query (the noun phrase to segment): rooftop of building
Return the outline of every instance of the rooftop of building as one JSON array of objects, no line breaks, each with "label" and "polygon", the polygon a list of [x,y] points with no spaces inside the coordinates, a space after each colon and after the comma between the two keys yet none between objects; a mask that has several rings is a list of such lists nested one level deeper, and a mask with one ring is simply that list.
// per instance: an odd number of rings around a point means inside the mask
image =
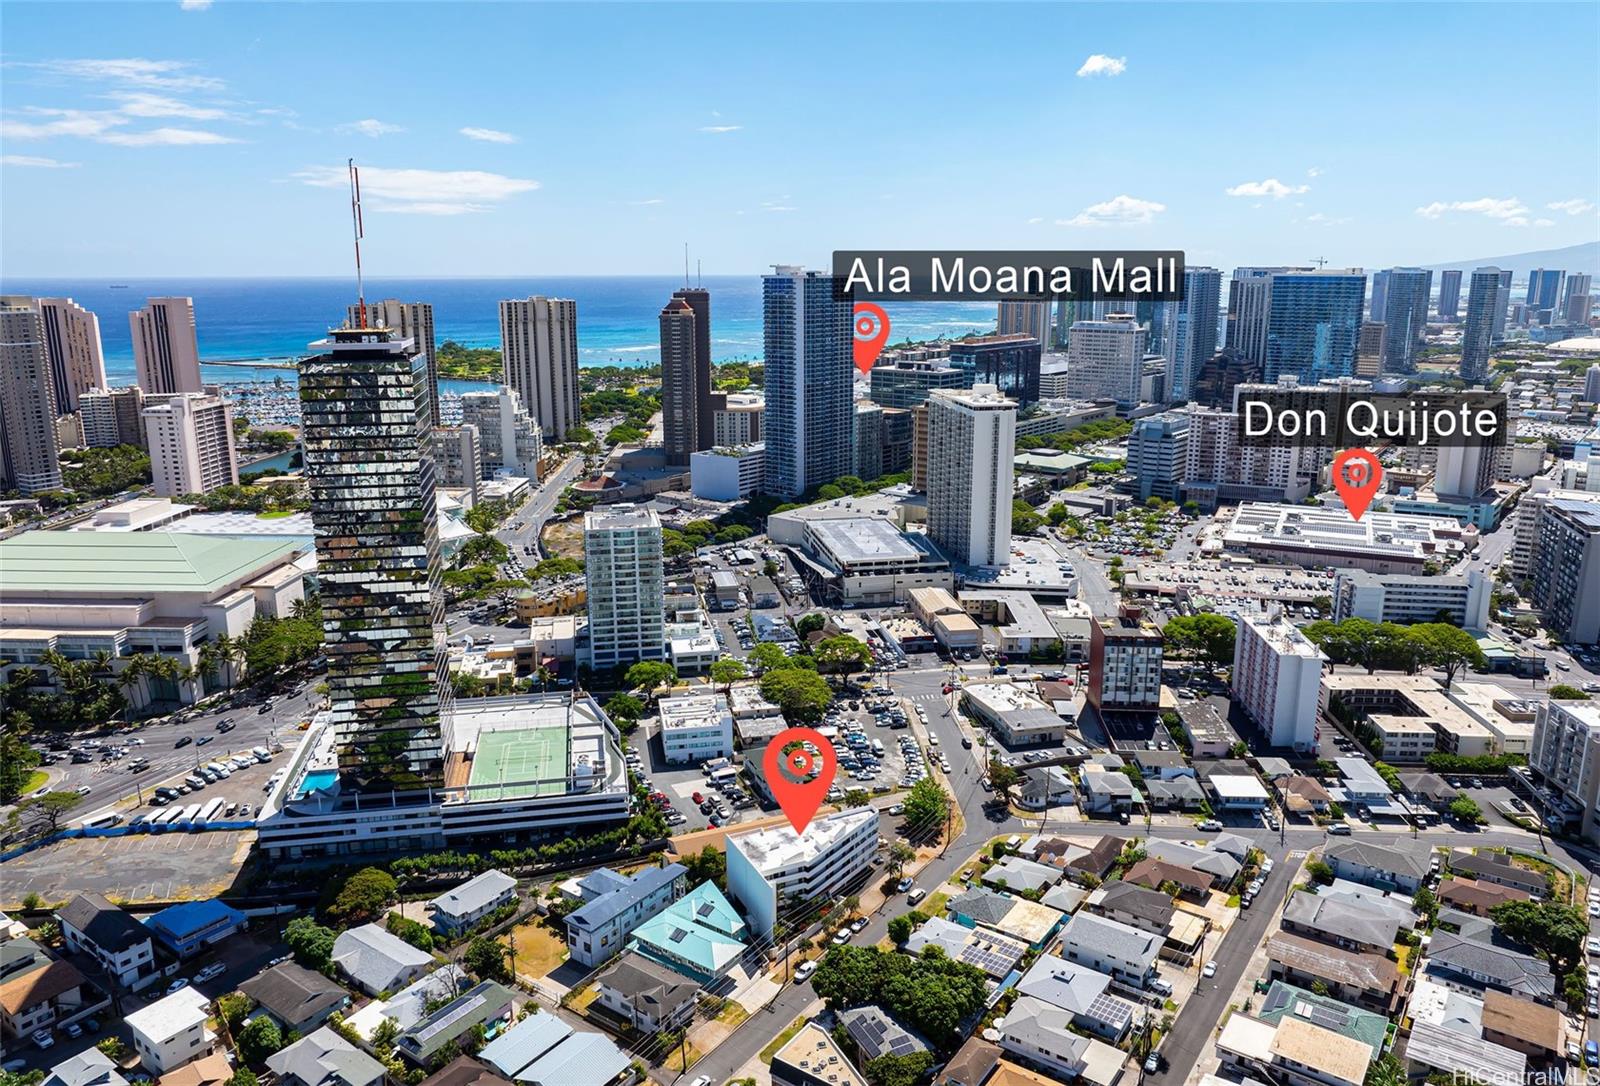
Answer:
[{"label": "rooftop of building", "polygon": [[868,825],[875,827],[878,821],[878,812],[871,808],[854,808],[813,820],[802,836],[788,824],[728,835],[728,846],[737,848],[760,872],[769,873],[809,862]]},{"label": "rooftop of building", "polygon": [[617,504],[587,511],[584,516],[584,531],[604,531],[633,530],[651,528],[659,529],[661,525],[659,515],[650,507],[627,504]]},{"label": "rooftop of building", "polygon": [[14,600],[32,593],[96,596],[111,593],[128,597],[155,592],[211,594],[295,556],[304,544],[284,539],[248,539],[161,531],[118,533],[112,539],[96,533],[34,531],[0,541],[0,592]]},{"label": "rooftop of building", "polygon": [[1241,617],[1242,622],[1264,641],[1277,653],[1297,656],[1309,659],[1326,659],[1320,650],[1295,626],[1285,619],[1279,618],[1270,620],[1248,614]]},{"label": "rooftop of building", "polygon": [[871,517],[855,517],[814,521],[809,527],[810,534],[837,560],[847,565],[860,562],[896,560],[913,563],[926,557],[926,550],[914,543],[911,536],[882,519]]},{"label": "rooftop of building", "polygon": [[688,692],[660,698],[658,704],[662,731],[715,728],[731,717],[728,700],[718,693],[708,692]]}]

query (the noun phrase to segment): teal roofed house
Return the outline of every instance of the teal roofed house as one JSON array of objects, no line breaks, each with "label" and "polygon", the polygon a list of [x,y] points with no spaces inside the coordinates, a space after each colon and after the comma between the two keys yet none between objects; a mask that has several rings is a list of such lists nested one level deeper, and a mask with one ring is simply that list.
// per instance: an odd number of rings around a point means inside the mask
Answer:
[{"label": "teal roofed house", "polygon": [[634,929],[629,940],[628,948],[705,984],[723,978],[743,956],[749,934],[748,925],[714,883],[708,881]]},{"label": "teal roofed house", "polygon": [[1385,1051],[1388,1041],[1389,1020],[1383,1015],[1355,1007],[1331,997],[1318,995],[1306,989],[1275,980],[1267,991],[1258,1014],[1259,1019],[1275,1025],[1287,1016],[1301,1019],[1343,1035],[1352,1037],[1365,1043],[1371,1048],[1374,1059]]}]

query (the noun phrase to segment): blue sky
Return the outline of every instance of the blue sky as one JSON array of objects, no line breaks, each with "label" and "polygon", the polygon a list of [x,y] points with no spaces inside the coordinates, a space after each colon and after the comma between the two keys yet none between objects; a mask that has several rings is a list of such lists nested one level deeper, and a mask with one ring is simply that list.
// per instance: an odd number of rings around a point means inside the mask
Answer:
[{"label": "blue sky", "polygon": [[834,248],[1184,248],[1191,263],[1423,264],[1576,244],[1600,235],[1600,5],[1465,4],[893,5],[753,4],[686,5],[141,3],[56,3],[6,3],[0,122],[0,261],[11,276],[338,275],[351,264],[343,163],[352,155],[364,169],[368,272],[389,275],[672,273],[688,240],[708,273],[753,273],[774,262],[824,263]]}]

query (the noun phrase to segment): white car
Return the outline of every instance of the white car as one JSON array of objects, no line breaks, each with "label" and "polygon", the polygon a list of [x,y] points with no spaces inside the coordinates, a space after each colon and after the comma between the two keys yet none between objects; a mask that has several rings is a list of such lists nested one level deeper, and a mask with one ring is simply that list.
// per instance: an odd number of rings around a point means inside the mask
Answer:
[{"label": "white car", "polygon": [[1203,978],[1212,978],[1216,975],[1217,967],[1215,960],[1205,962],[1202,972]]},{"label": "white car", "polygon": [[817,966],[815,961],[807,961],[800,964],[795,970],[793,976],[794,982],[801,983],[807,980],[816,970]]},{"label": "white car", "polygon": [[195,982],[202,982],[210,980],[225,973],[226,968],[225,964],[220,962],[213,962],[196,973],[195,978]]},{"label": "white car", "polygon": [[1600,936],[1593,936],[1588,938],[1587,943],[1587,953],[1591,955],[1600,955]]}]

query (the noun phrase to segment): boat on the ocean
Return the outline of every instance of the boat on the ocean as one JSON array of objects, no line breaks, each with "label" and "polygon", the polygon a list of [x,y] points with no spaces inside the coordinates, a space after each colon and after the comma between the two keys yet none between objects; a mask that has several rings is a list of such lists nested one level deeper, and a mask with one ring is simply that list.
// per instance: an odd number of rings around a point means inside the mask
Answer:
[{"label": "boat on the ocean", "polygon": [[108,289],[129,289],[129,285],[125,284],[110,284]]}]

